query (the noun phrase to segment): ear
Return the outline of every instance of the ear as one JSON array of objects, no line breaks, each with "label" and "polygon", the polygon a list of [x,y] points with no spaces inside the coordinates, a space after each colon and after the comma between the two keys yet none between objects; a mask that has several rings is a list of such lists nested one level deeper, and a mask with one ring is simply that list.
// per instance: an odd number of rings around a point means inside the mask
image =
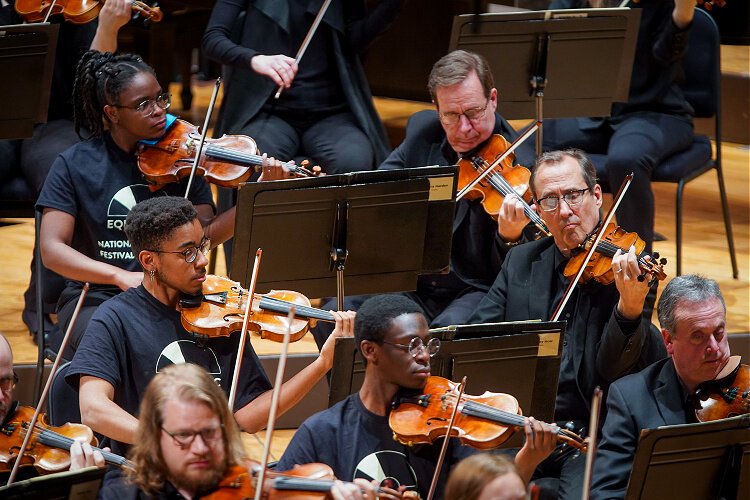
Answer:
[{"label": "ear", "polygon": [[672,357],[673,351],[673,337],[671,333],[667,330],[662,328],[661,331],[662,336],[668,355]]},{"label": "ear", "polygon": [[146,250],[142,250],[138,255],[138,260],[147,275],[149,273],[152,271],[156,272],[157,268],[156,255],[152,252]]},{"label": "ear", "polygon": [[499,94],[496,88],[492,88],[490,94],[489,98],[490,102],[490,106],[493,112],[496,111],[498,102]]},{"label": "ear", "polygon": [[376,364],[377,362],[379,351],[379,346],[374,342],[367,340],[362,340],[359,346],[360,353],[369,365],[371,363]]},{"label": "ear", "polygon": [[119,123],[119,115],[118,108],[114,106],[110,105],[105,105],[103,108],[104,115],[110,123]]},{"label": "ear", "polygon": [[601,187],[599,184],[595,184],[592,193],[595,198],[597,207],[601,207],[603,202],[603,195]]}]

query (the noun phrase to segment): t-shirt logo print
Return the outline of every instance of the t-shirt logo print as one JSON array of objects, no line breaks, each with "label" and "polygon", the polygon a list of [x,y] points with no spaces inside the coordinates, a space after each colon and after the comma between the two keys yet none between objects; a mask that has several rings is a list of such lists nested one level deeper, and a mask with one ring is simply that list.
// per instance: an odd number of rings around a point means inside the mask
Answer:
[{"label": "t-shirt logo print", "polygon": [[381,487],[385,487],[396,489],[401,486],[405,486],[410,490],[416,490],[417,486],[417,479],[416,474],[403,453],[391,450],[383,450],[365,456],[359,463],[355,469],[353,479],[359,478],[363,478],[369,481],[373,480],[377,480]]},{"label": "t-shirt logo print", "polygon": [[218,383],[220,383],[222,371],[215,353],[211,348],[203,346],[191,340],[178,340],[170,343],[163,349],[157,360],[155,371],[157,373],[166,367],[173,364],[188,363],[195,364],[202,367],[208,371]]},{"label": "t-shirt logo print", "polygon": [[[157,195],[166,195],[166,193],[152,193],[147,185],[143,184],[135,184],[122,188],[114,194],[107,208],[108,228],[122,229],[124,221],[131,209],[139,202],[152,198]],[[114,222],[113,219],[122,219],[118,222]]]}]

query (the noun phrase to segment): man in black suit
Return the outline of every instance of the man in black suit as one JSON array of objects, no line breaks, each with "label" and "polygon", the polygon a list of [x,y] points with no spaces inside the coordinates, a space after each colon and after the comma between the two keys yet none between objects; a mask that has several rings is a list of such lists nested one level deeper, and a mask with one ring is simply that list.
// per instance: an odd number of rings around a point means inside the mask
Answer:
[{"label": "man in black suit", "polygon": [[726,307],[718,284],[713,280],[695,275],[675,277],[665,288],[657,308],[664,343],[670,357],[654,364],[641,372],[623,378],[611,385],[607,401],[608,410],[595,465],[591,499],[624,498],[635,452],[641,430],[663,426],[696,422],[694,393],[701,383],[726,376],[739,362],[739,355],[731,359],[726,330]]},{"label": "man in black suit", "polygon": [[[405,139],[377,169],[392,170],[435,165],[455,165],[461,157],[470,158],[485,145],[493,134],[500,134],[511,143],[518,135],[504,118],[498,113],[499,97],[488,62],[480,55],[457,49],[438,60],[432,68],[428,82],[428,87],[437,111],[421,111],[411,117],[407,125]],[[489,289],[498,272],[508,249],[520,241],[522,232],[529,222],[519,198],[506,196],[496,220],[489,215],[478,200],[461,200],[457,204],[453,225],[450,271],[446,274],[420,275],[416,292],[406,294],[421,306],[431,328],[466,323],[470,315]],[[526,142],[515,151],[516,160],[523,165],[530,165],[534,158],[533,146]],[[323,344],[330,329],[320,322],[313,332],[319,347]],[[356,310],[368,296],[355,296],[346,298],[346,309]],[[335,299],[324,304],[324,309],[336,309]]]},{"label": "man in black suit", "polygon": [[[602,189],[596,182],[595,170],[587,156],[579,149],[546,153],[537,160],[530,182],[537,210],[553,236],[521,245],[509,251],[496,282],[471,316],[470,323],[479,323],[551,318],[564,293],[569,281],[562,272],[571,256],[579,251],[579,245],[599,226]],[[649,330],[652,305],[647,303],[649,274],[643,282],[637,279],[641,273],[634,248],[623,252],[618,250],[612,259],[615,282],[609,286],[593,282],[577,286],[559,318],[567,322],[560,372],[554,419],[561,425],[571,421],[576,429],[587,426],[590,412],[589,399],[596,385],[606,390],[608,384],[665,356],[658,334]],[[580,498],[584,459],[570,460],[573,450],[567,449],[543,462],[538,475],[560,477],[560,498]]]}]

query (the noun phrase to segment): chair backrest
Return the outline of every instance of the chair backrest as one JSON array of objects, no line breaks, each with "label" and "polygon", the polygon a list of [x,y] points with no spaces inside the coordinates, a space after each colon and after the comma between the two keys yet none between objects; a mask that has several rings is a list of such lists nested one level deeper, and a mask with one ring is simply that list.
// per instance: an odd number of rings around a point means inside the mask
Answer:
[{"label": "chair backrest", "polygon": [[47,401],[47,412],[50,425],[59,426],[69,422],[76,423],[81,423],[81,419],[78,392],[65,381],[66,374],[70,366],[70,362],[66,362],[58,367],[51,384]]},{"label": "chair backrest", "polygon": [[692,27],[690,32],[687,52],[683,60],[683,69],[685,76],[685,81],[680,85],[688,102],[692,105],[695,111],[695,117],[711,118],[719,111],[720,93],[720,38],[718,28],[712,17],[704,9],[696,8]]}]

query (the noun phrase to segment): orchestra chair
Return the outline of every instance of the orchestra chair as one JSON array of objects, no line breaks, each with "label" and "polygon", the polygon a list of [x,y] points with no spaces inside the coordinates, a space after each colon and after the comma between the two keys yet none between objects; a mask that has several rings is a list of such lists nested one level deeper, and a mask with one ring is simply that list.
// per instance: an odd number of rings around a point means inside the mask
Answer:
[{"label": "orchestra chair", "polygon": [[[695,117],[713,119],[715,128],[714,134],[716,146],[714,155],[708,136],[696,134],[690,148],[670,156],[654,169],[651,182],[677,183],[675,220],[676,226],[676,241],[677,275],[682,275],[682,233],[683,193],[686,184],[711,170],[716,171],[725,229],[731,261],[733,278],[738,280],[738,270],[727,197],[722,167],[720,71],[720,37],[716,23],[706,11],[696,8],[695,15],[683,64],[685,79],[681,86],[687,100],[695,110]],[[598,179],[607,179],[606,168],[607,155],[591,154],[591,158],[595,165]],[[605,190],[611,190],[605,181],[602,185]]]},{"label": "orchestra chair", "polygon": [[69,422],[74,423],[81,423],[81,419],[78,392],[64,380],[72,362],[69,361],[60,365],[52,380],[47,399],[47,414],[50,425],[59,426]]}]

